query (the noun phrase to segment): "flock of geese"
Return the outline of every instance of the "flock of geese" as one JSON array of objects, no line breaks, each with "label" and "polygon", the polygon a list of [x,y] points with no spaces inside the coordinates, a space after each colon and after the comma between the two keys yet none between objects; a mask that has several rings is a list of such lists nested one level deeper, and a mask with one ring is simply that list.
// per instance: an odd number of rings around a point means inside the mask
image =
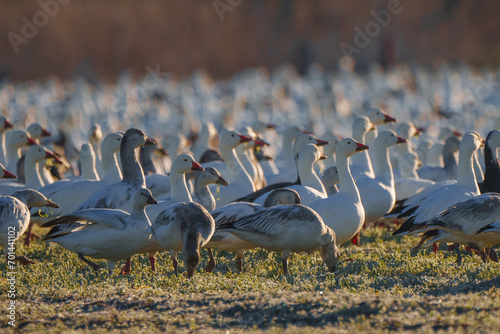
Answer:
[{"label": "flock of geese", "polygon": [[[208,250],[207,273],[216,269],[214,250],[235,252],[237,269],[243,271],[243,251],[256,248],[282,253],[283,274],[289,275],[287,259],[291,253],[318,251],[329,272],[335,272],[340,256],[340,245],[350,242],[360,245],[363,226],[384,226],[395,230],[393,235],[421,235],[419,246],[432,244],[436,253],[439,243],[452,244],[461,264],[460,245],[480,254],[484,262],[498,259],[491,247],[500,242],[500,168],[498,157],[500,142],[500,119],[492,117],[487,104],[466,109],[466,101],[456,104],[454,98],[475,83],[472,71],[459,75],[463,84],[457,88],[451,68],[440,69],[434,77],[412,74],[404,67],[384,73],[374,70],[364,79],[345,67],[334,78],[313,67],[307,77],[301,78],[285,67],[271,76],[259,70],[238,75],[229,82],[215,83],[205,75],[197,74],[187,83],[175,84],[168,79],[147,96],[141,96],[140,83],[121,78],[114,96],[118,112],[106,115],[99,90],[92,92],[87,84],[75,83],[71,93],[53,83],[46,87],[2,87],[17,97],[7,102],[11,111],[30,104],[31,99],[19,98],[24,94],[60,102],[60,117],[53,121],[54,107],[38,113],[37,120],[46,119],[48,125],[60,133],[55,137],[37,121],[24,128],[27,119],[12,121],[0,115],[0,244],[8,259],[28,264],[35,262],[20,254],[14,243],[24,234],[27,248],[34,238],[33,224],[50,229],[42,239],[77,254],[78,258],[96,270],[101,267],[91,259],[106,259],[110,275],[119,260],[127,260],[121,274],[131,274],[131,257],[136,254],[147,254],[152,270],[156,271],[155,253],[167,250],[171,255],[174,271],[178,274],[177,253],[181,253],[188,277],[193,276],[200,261],[202,247]],[[397,119],[363,101],[361,106],[359,94],[370,89],[387,98],[383,106],[392,110],[397,105],[421,112]],[[441,106],[425,113],[425,107],[415,107],[417,98],[423,100],[433,93],[441,99]],[[99,123],[85,125],[69,100],[82,102],[80,113],[101,118]],[[179,127],[167,136],[159,134],[159,126],[165,119]],[[115,124],[123,125],[128,117],[130,124],[140,124],[147,132],[131,126],[124,132],[111,130]],[[468,118],[471,114],[486,121],[456,123],[456,117]],[[278,124],[262,121],[276,110]],[[309,130],[324,130],[319,137],[293,123],[306,125]],[[230,96],[233,102],[231,107],[217,109],[211,102],[227,105]],[[176,112],[176,102],[184,105],[183,113]],[[423,83],[435,85],[434,93]],[[382,80],[383,86],[373,84],[375,79]],[[92,100],[94,111],[85,104]],[[476,123],[481,131],[471,131]]]}]

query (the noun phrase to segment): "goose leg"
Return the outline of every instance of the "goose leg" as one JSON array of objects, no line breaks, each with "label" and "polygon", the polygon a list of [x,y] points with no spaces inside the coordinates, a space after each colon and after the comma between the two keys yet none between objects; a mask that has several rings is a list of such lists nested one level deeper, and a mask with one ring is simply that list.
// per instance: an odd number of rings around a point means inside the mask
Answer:
[{"label": "goose leg", "polygon": [[459,265],[462,265],[462,258],[460,252],[460,248],[459,244],[454,244],[454,249],[456,253],[457,257],[456,263]]},{"label": "goose leg", "polygon": [[78,253],[78,258],[84,262],[92,267],[94,271],[98,271],[100,267],[98,265],[87,259],[86,259],[82,253]]},{"label": "goose leg", "polygon": [[33,224],[34,223],[30,222],[27,230],[25,234],[25,239],[24,243],[26,247],[30,247],[32,239],[32,232]]},{"label": "goose leg", "polygon": [[155,272],[156,272],[156,268],[155,265],[156,261],[155,256],[157,252],[150,252],[152,253],[148,253],[149,257],[150,266],[152,271]]},{"label": "goose leg", "polygon": [[243,261],[242,259],[244,251],[245,250],[241,249],[237,251],[236,256],[236,261],[238,270],[241,274],[243,271]]},{"label": "goose leg", "polygon": [[204,270],[206,271],[204,272],[209,272],[209,273],[213,272],[216,263],[215,260],[212,249],[208,248],[207,249],[209,257],[209,261],[206,266]]},{"label": "goose leg", "polygon": [[178,268],[178,263],[176,257],[177,253],[174,251],[170,251],[170,254],[171,256],[174,269],[175,275],[178,276],[178,271],[177,266]]},{"label": "goose leg", "polygon": [[485,249],[486,248],[482,247],[480,249],[481,254],[481,258],[483,262],[484,263],[486,264],[488,259],[488,255],[486,254]]},{"label": "goose leg", "polygon": [[432,246],[433,252],[436,256],[439,248],[439,247],[438,243],[433,243]]},{"label": "goose leg", "polygon": [[120,271],[120,275],[129,275],[131,272],[131,259],[127,257],[125,266],[123,267],[121,273]]},{"label": "goose leg", "polygon": [[288,265],[288,258],[290,255],[290,251],[286,251],[282,252],[282,262],[284,275],[288,277],[289,276]]},{"label": "goose leg", "polygon": [[356,246],[360,246],[360,232],[359,232],[351,239],[351,243]]},{"label": "goose leg", "polygon": [[491,261],[492,259],[492,261],[497,263],[499,262],[498,259],[497,255],[494,249],[490,248],[489,257]]}]

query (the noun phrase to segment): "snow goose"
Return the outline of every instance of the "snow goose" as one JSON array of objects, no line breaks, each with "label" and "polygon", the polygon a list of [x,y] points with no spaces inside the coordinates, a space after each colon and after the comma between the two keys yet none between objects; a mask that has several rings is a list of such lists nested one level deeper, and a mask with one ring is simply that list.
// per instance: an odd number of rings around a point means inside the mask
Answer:
[{"label": "snow goose", "polygon": [[93,150],[91,145],[87,144],[82,144],[81,149],[79,154],[80,158],[81,172],[81,178],[84,180],[99,180],[99,176],[97,175],[96,166],[95,168],[96,162],[96,158]]},{"label": "snow goose", "polygon": [[12,196],[0,196],[0,245],[6,252],[7,259],[12,260],[16,260],[23,264],[35,263],[33,261],[23,256],[16,256],[13,258],[8,256],[7,248],[14,248],[14,244],[24,233],[28,227],[30,222],[30,217],[29,208],[34,207],[47,207],[58,208],[57,204],[49,200],[39,192],[31,189],[16,191]]},{"label": "snow goose", "polygon": [[[79,259],[90,265],[94,270],[98,270],[99,266],[85,258],[86,256],[98,259],[106,259],[109,273],[112,273],[117,261],[128,258],[135,254],[149,242],[151,237],[150,229],[151,225],[145,210],[145,206],[157,203],[148,189],[139,189],[134,192],[131,213],[114,209],[90,209],[73,212],[69,215],[62,216],[43,225],[42,227],[54,227],[44,238],[45,241],[56,243],[66,249],[78,254]],[[85,226],[80,224],[74,229],[65,228],[66,233],[54,233],[55,226],[75,223],[76,222],[86,222]]]},{"label": "snow goose", "polygon": [[6,165],[6,159],[5,152],[6,148],[5,143],[5,134],[7,130],[13,128],[13,126],[5,117],[1,116],[0,117],[0,164]]},{"label": "snow goose", "polygon": [[253,181],[256,189],[261,189],[267,184],[262,168],[258,162],[255,156],[254,150],[261,147],[265,146],[269,146],[269,144],[257,138],[257,136],[250,127],[247,127],[240,133],[245,136],[253,139],[244,145],[238,145],[235,149],[236,154],[242,165],[245,169]]},{"label": "snow goose", "polygon": [[255,191],[255,187],[252,180],[241,164],[240,160],[238,159],[234,149],[237,146],[243,143],[251,141],[253,139],[241,135],[234,131],[228,131],[223,133],[220,140],[220,149],[224,164],[218,164],[222,168],[226,168],[229,177],[226,177],[218,167],[219,166],[206,165],[206,167],[215,167],[230,184],[220,191],[219,200],[217,200],[217,207],[221,207],[239,198]]},{"label": "snow goose", "polygon": [[398,219],[408,218],[393,235],[406,235],[417,225],[429,220],[433,218],[442,211],[457,203],[479,195],[479,190],[474,173],[472,159],[473,155],[482,144],[482,140],[478,134],[474,132],[468,132],[463,137],[460,144],[457,182],[450,184],[431,186],[421,193],[406,200],[398,210],[399,212]]},{"label": "snow goose", "polygon": [[16,165],[18,161],[21,156],[21,148],[22,148],[28,145],[36,145],[36,142],[31,139],[24,131],[18,130],[14,130],[16,131],[12,131],[8,137],[6,145],[7,154],[6,159],[7,157],[7,166],[6,166],[8,170],[16,170]]},{"label": "snow goose", "polygon": [[500,131],[494,130],[487,135],[484,151],[485,167],[484,180],[479,186],[481,193],[491,192],[495,192],[500,193],[500,166],[497,153],[500,146]]},{"label": "snow goose", "polygon": [[170,173],[170,188],[171,186],[170,198],[159,201],[158,205],[147,209],[148,216],[154,221],[160,212],[164,210],[169,206],[175,203],[182,202],[191,202],[193,201],[190,193],[187,187],[186,180],[186,173],[195,172],[203,172],[204,168],[195,161],[190,155],[184,154],[179,154],[172,163],[172,167]]},{"label": "snow goose", "polygon": [[457,162],[455,156],[455,152],[459,151],[460,140],[454,136],[447,139],[442,150],[443,154],[444,167],[428,166],[424,166],[417,170],[420,178],[432,180],[436,182],[454,180],[457,178]]},{"label": "snow goose", "polygon": [[[300,204],[300,197],[295,190],[280,188],[272,191],[265,201],[264,205],[259,205],[254,203],[242,202],[232,203],[224,207],[211,212],[212,217],[215,219],[216,227],[225,222],[232,222],[254,213],[277,205]],[[217,229],[206,247],[209,251],[210,261],[204,270],[211,273],[215,267],[215,260],[211,248],[224,251],[236,252],[236,259],[237,267],[239,272],[243,272],[243,263],[242,258],[245,250],[255,248],[253,244],[243,240],[231,233]]]},{"label": "snow goose", "polygon": [[331,196],[339,191],[337,186],[339,182],[338,170],[336,166],[332,166],[332,167],[327,168],[324,172],[321,180],[325,188],[327,195]]},{"label": "snow goose", "polygon": [[[30,138],[34,140],[38,144],[40,144],[40,140],[43,138],[52,136],[52,134],[44,128],[38,123],[34,123],[27,127],[27,131],[29,134]],[[48,160],[43,160],[36,164],[43,184],[48,184],[54,182],[49,170],[45,167],[50,166],[51,162]],[[24,166],[21,167],[24,168]]]},{"label": "snow goose", "polygon": [[93,208],[110,208],[112,209],[121,208],[127,211],[130,209],[132,197],[137,189],[145,188],[145,180],[142,168],[137,160],[136,149],[141,146],[146,145],[154,145],[155,142],[150,139],[140,129],[131,128],[126,131],[121,141],[120,150],[120,154],[123,176],[122,182],[111,184],[101,188],[87,198],[78,208],[79,211],[84,209]]},{"label": "snow goose", "polygon": [[[301,149],[297,162],[298,173],[302,184],[286,186],[285,188],[296,190],[301,198],[301,202],[303,205],[307,205],[319,199],[326,198],[327,194],[323,184],[314,171],[314,164],[319,161],[326,159],[326,156],[322,155],[317,146],[313,144],[307,144]],[[267,192],[256,199],[254,203],[263,204],[270,192]]]},{"label": "snow goose", "polygon": [[370,223],[375,222],[391,211],[395,203],[396,196],[394,186],[394,177],[389,157],[389,147],[406,142],[406,139],[397,136],[391,131],[381,131],[374,142],[373,166],[375,177],[373,178],[366,176],[361,177],[356,180],[356,185],[361,196],[361,200],[365,211],[365,223]]},{"label": "snow goose", "polygon": [[88,136],[88,140],[92,148],[95,155],[96,163],[96,170],[99,176],[103,177],[102,165],[101,156],[101,149],[100,149],[102,138],[103,140],[103,135],[100,124],[93,124],[90,129]]},{"label": "snow goose", "polygon": [[215,223],[213,218],[204,207],[197,203],[190,203],[180,202],[172,205],[162,211],[154,221],[151,229],[155,238],[162,247],[170,252],[172,258],[174,270],[176,275],[178,275],[176,253],[182,251],[184,262],[187,268],[187,272],[189,279],[193,276],[200,259],[200,250],[211,238],[215,229]]},{"label": "snow goose", "polygon": [[[500,219],[500,194],[496,193],[486,193],[458,203],[444,211],[432,219],[414,228],[414,230],[427,232],[435,229],[439,230],[436,236],[432,238],[428,243],[433,242],[450,242],[468,245],[469,243],[473,243],[479,246],[483,261],[486,262],[488,257],[489,248],[493,245],[500,243],[500,234],[498,234],[498,230]],[[461,257],[456,246],[457,254],[457,262],[461,264]],[[424,228],[421,230],[416,230],[420,227]]]},{"label": "snow goose", "polygon": [[212,184],[227,186],[228,182],[222,178],[216,169],[212,167],[207,167],[203,172],[197,173],[194,183],[194,195],[193,200],[198,203],[202,205],[206,210],[210,212],[215,210],[216,204],[215,200],[208,186]]},{"label": "snow goose", "polygon": [[356,153],[368,149],[369,147],[357,142],[351,138],[344,138],[338,143],[336,151],[336,157],[340,189],[338,193],[325,199],[321,199],[308,205],[321,216],[325,224],[335,231],[337,244],[340,245],[350,240],[359,232],[363,225],[365,218],[365,213],[358,190],[350,172],[349,165],[349,157]]},{"label": "snow goose", "polygon": [[[364,175],[374,177],[374,174],[371,161],[369,153],[365,151],[353,156],[351,159],[350,169],[353,176],[356,179]],[[374,126],[371,122],[368,117],[364,116],[360,116],[354,121],[353,126],[353,138],[359,142],[365,142],[366,134],[371,131],[375,130]]]},{"label": "snow goose", "polygon": [[[374,129],[366,134],[366,138],[362,142],[367,144],[369,146],[373,145],[378,134],[376,126],[384,124],[393,123],[397,122],[396,119],[384,113],[379,109],[371,107],[366,110],[365,115],[375,127]],[[370,155],[375,152],[371,151],[373,152],[367,153]],[[355,136],[354,139],[359,140]]]},{"label": "snow goose", "polygon": [[400,122],[396,130],[396,133],[399,137],[404,138],[408,141],[401,144],[396,147],[395,151],[395,155],[391,157],[391,161],[395,175],[396,179],[401,175],[400,167],[399,164],[400,160],[403,160],[402,163],[407,163],[407,161],[404,161],[403,158],[406,154],[413,153],[413,149],[412,140],[413,137],[422,133],[422,129],[417,129],[411,121]]},{"label": "snow goose", "polygon": [[250,215],[238,220],[230,222],[225,222],[219,225],[217,229],[230,232],[234,234],[238,237],[256,246],[271,251],[282,252],[282,259],[283,271],[285,276],[289,275],[287,260],[291,252],[305,252],[319,250],[321,256],[329,271],[335,272],[339,256],[339,250],[336,244],[336,239],[335,232],[330,228],[324,224],[321,218],[314,210],[302,205],[286,205],[270,208]]}]

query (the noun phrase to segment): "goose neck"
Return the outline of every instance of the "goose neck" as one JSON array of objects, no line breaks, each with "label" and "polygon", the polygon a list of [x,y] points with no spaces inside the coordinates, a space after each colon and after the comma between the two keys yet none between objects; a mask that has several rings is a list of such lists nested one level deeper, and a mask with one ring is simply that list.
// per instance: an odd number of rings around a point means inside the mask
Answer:
[{"label": "goose neck", "polygon": [[299,157],[297,164],[298,171],[299,177],[303,186],[307,186],[315,189],[322,193],[327,194],[323,184],[315,172],[313,167],[315,162],[311,163],[310,161],[305,161]]},{"label": "goose neck", "polygon": [[381,144],[377,145],[377,141],[375,141],[374,150],[374,160],[373,167],[376,178],[380,181],[389,186],[394,186],[394,178],[391,164],[389,154],[389,148],[382,145]]},{"label": "goose neck", "polygon": [[207,185],[201,184],[203,183],[195,179],[195,183],[194,190],[196,198],[201,202],[199,203],[209,211],[209,212],[214,210],[216,206],[215,200]]},{"label": "goose neck", "polygon": [[25,175],[25,186],[28,188],[34,189],[38,189],[44,186],[43,182],[40,175],[39,171],[37,167],[37,163],[31,160],[27,159],[26,158],[24,163]]},{"label": "goose neck", "polygon": [[123,141],[120,150],[120,154],[121,162],[123,170],[123,181],[128,184],[137,187],[145,188],[146,187],[144,174],[141,166],[137,159],[136,152],[136,148],[129,145],[123,145]]},{"label": "goose neck", "polygon": [[171,199],[176,202],[192,202],[192,198],[187,187],[186,181],[185,174],[177,171],[171,171],[170,177],[171,189]]},{"label": "goose neck", "polygon": [[491,147],[487,144],[484,149],[485,169],[485,173],[484,177],[485,181],[486,182],[495,178],[498,178],[500,174],[500,165],[498,159],[497,151],[498,147]]},{"label": "goose neck", "polygon": [[360,203],[360,199],[359,192],[355,183],[352,177],[349,166],[348,157],[338,156],[336,160],[337,160],[337,167],[338,171],[340,192],[350,197],[352,201],[356,203]]},{"label": "goose neck", "polygon": [[461,149],[459,152],[458,173],[457,178],[457,184],[475,189],[475,193],[479,193],[479,189],[477,183],[473,166],[473,155],[476,150],[469,150]]},{"label": "goose neck", "polygon": [[102,157],[102,167],[104,175],[103,179],[109,183],[120,182],[122,178],[121,170],[120,169],[116,155],[114,152],[103,152]]}]

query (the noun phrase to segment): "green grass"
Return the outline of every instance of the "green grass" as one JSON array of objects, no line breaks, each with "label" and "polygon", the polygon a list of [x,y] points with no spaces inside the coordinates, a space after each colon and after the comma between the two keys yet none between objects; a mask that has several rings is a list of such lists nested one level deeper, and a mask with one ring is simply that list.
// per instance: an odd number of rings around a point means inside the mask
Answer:
[{"label": "green grass", "polygon": [[37,242],[28,250],[18,243],[18,253],[38,261],[35,265],[18,267],[17,298],[17,330],[7,324],[7,297],[6,262],[1,262],[2,277],[0,281],[0,333],[26,332],[103,333],[112,330],[129,333],[184,332],[254,332],[269,331],[274,333],[349,332],[383,333],[393,331],[424,332],[498,332],[500,327],[500,267],[497,263],[482,264],[478,256],[464,255],[464,265],[456,266],[455,257],[446,251],[440,251],[436,257],[429,249],[422,249],[416,254],[410,250],[417,243],[415,238],[394,238],[385,230],[371,228],[363,232],[362,247],[343,247],[340,266],[335,274],[328,273],[318,254],[294,254],[289,258],[290,278],[281,276],[281,255],[260,250],[246,252],[244,259],[245,273],[238,274],[232,254],[221,252],[216,253],[218,261],[214,275],[201,272],[207,260],[205,252],[195,277],[189,281],[180,260],[181,274],[175,277],[169,256],[164,252],[158,255],[157,273],[151,273],[146,256],[137,256],[132,259],[132,275],[128,277],[114,275],[109,277],[103,260],[101,272],[95,273],[73,254],[57,246]]}]

